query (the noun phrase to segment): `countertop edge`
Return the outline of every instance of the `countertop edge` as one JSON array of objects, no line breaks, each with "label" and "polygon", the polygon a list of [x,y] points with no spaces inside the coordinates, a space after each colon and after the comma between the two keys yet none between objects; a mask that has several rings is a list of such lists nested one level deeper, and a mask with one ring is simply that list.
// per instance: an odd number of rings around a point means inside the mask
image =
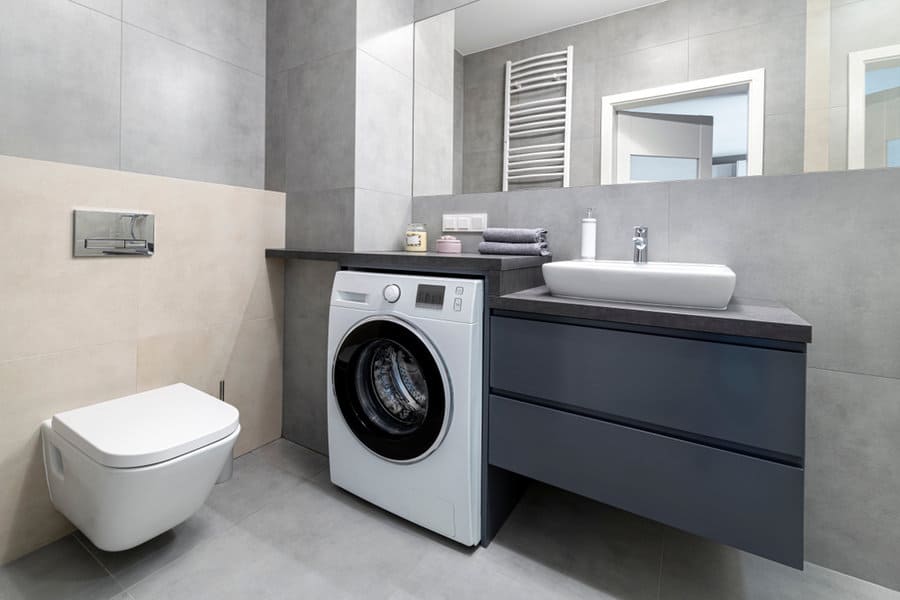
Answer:
[{"label": "countertop edge", "polygon": [[[673,309],[669,311],[661,307],[643,307],[639,305],[604,303],[587,300],[582,301],[556,298],[548,300],[533,294],[547,288],[534,288],[491,298],[489,308],[539,316],[550,316],[679,330],[808,344],[812,339],[812,326],[787,307],[770,303],[765,304],[765,308],[780,308],[791,320],[778,321],[748,318],[710,311],[699,314],[683,309]],[[732,301],[744,306],[754,306],[753,301],[737,298]]]},{"label": "countertop edge", "polygon": [[304,250],[285,248],[267,248],[264,255],[269,258],[334,261],[346,266],[378,266],[383,268],[402,267],[406,268],[457,267],[464,270],[481,272],[494,271],[506,271],[537,267],[551,260],[551,257],[513,255],[447,254],[440,254],[435,252],[419,253],[410,253],[399,251],[387,252]]}]

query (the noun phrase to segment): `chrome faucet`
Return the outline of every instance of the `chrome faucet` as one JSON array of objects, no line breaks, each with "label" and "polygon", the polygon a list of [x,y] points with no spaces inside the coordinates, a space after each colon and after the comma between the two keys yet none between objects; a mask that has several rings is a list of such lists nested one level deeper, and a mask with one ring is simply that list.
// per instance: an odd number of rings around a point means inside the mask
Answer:
[{"label": "chrome faucet", "polygon": [[634,251],[633,258],[634,263],[648,263],[648,228],[645,226],[634,226],[634,235],[632,239]]}]

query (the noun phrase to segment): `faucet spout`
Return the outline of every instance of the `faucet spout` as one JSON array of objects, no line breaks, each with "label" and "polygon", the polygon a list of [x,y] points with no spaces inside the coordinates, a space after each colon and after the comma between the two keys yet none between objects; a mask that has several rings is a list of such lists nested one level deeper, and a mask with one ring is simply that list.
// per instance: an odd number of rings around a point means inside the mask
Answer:
[{"label": "faucet spout", "polygon": [[648,228],[645,226],[634,226],[634,235],[632,239],[634,252],[633,257],[634,263],[648,263]]}]

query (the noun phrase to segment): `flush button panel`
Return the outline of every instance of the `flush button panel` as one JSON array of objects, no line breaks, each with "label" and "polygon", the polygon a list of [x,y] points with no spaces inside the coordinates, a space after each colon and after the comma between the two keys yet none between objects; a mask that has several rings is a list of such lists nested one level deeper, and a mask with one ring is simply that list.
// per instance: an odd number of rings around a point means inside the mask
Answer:
[{"label": "flush button panel", "polygon": [[145,213],[83,210],[74,210],[73,256],[78,257],[128,256],[151,256],[154,252],[154,234],[155,230],[154,215]]}]

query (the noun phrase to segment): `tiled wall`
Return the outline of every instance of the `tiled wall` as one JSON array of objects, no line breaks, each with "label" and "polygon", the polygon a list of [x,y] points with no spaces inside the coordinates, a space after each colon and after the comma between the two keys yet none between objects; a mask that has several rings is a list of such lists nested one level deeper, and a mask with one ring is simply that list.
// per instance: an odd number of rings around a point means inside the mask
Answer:
[{"label": "tiled wall", "polygon": [[[226,382],[226,399],[240,410],[242,430],[235,452],[241,454],[281,436],[283,284],[283,267],[279,261],[265,261],[263,249],[284,244],[284,195],[280,193],[19,158],[0,156],[0,213],[7,225],[0,254],[0,390],[3,412],[0,424],[0,564],[67,533],[71,526],[50,505],[40,450],[39,424],[54,413],[181,381],[217,396],[220,379]],[[72,211],[75,207],[150,211],[156,215],[156,254],[150,257],[72,259]]]},{"label": "tiled wall", "polygon": [[790,0],[750,2],[743,0],[671,0],[474,54],[465,57],[464,192],[487,192],[501,189],[504,63],[574,45],[572,150],[571,185],[595,185],[599,183],[599,105],[601,96],[758,68],[766,68],[766,134],[764,168],[766,174],[800,173],[803,165],[805,17],[807,0]]},{"label": "tiled wall", "polygon": [[415,24],[415,59],[413,195],[432,195],[454,193],[454,126],[456,81],[455,22],[455,13],[450,11]]},{"label": "tiled wall", "polygon": [[900,3],[890,0],[809,0],[809,35],[817,33],[826,43],[808,45],[807,108],[807,126],[810,130],[807,140],[807,170],[842,170],[847,168],[847,106],[848,52],[900,44],[900,29],[896,26],[900,19]]},{"label": "tiled wall", "polygon": [[[780,300],[813,324],[813,342],[809,349],[807,407],[806,546],[807,560],[900,590],[900,575],[896,568],[896,551],[900,546],[900,472],[897,459],[900,455],[900,322],[897,318],[898,280],[889,266],[900,260],[900,213],[897,209],[896,191],[900,186],[900,169],[784,176],[476,194],[414,199],[413,218],[429,225],[430,240],[438,233],[441,212],[488,212],[492,226],[547,226],[555,260],[577,258],[580,246],[580,219],[588,206],[598,215],[598,258],[630,259],[632,225],[649,226],[650,260],[726,263],[737,273],[736,296]],[[478,237],[462,236],[465,250],[477,246]]]},{"label": "tiled wall", "polygon": [[250,187],[263,188],[264,164],[266,4],[262,1],[223,4],[212,0],[186,2],[142,0],[30,0],[4,3],[0,35],[0,153],[10,155]]},{"label": "tiled wall", "polygon": [[[410,218],[412,179],[413,91],[413,0],[379,0],[269,0],[268,41],[269,93],[267,121],[267,187],[287,191],[286,243],[290,248],[384,250],[399,248],[403,228]],[[288,261],[285,273],[286,314],[284,412],[284,437],[326,453],[325,389],[328,297],[336,265],[311,261]]]},{"label": "tiled wall", "polygon": [[476,0],[414,0],[414,15],[416,22],[444,12],[449,11],[474,1]]}]

